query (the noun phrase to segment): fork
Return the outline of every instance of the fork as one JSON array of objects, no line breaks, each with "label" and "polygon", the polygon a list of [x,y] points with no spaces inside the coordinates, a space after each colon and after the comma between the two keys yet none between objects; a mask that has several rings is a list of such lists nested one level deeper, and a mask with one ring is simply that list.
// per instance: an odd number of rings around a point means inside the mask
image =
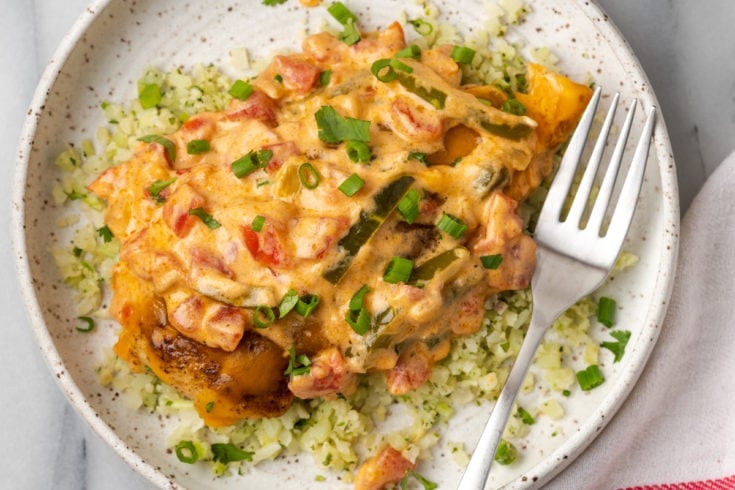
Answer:
[{"label": "fork", "polygon": [[528,368],[544,334],[558,316],[577,301],[600,286],[611,270],[620,251],[632,219],[641,187],[656,117],[655,107],[650,110],[606,230],[603,226],[632,124],[637,102],[632,102],[611,156],[596,199],[585,225],[583,219],[621,95],[614,96],[566,218],[561,216],[587,141],[601,95],[601,89],[597,87],[570,141],[539,216],[534,234],[537,245],[537,265],[532,281],[533,310],[530,324],[523,343],[458,488],[460,490],[479,490],[484,488],[503,431]]}]

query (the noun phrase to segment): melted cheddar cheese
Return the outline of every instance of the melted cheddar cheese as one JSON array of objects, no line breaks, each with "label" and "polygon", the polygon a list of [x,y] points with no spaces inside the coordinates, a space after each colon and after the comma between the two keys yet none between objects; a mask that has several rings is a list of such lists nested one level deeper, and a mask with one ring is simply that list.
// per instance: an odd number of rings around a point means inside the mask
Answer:
[{"label": "melted cheddar cheese", "polygon": [[[553,153],[571,130],[590,97],[589,89],[535,65],[528,66],[529,93],[515,95],[528,111],[523,117],[498,110],[508,96],[488,86],[462,86],[461,71],[445,46],[423,51],[419,60],[401,58],[396,79],[381,81],[370,70],[375,60],[389,60],[406,46],[401,26],[396,23],[350,47],[326,32],[305,38],[301,53],[278,56],[253,82],[250,96],[234,99],[223,112],[196,114],[165,140],[141,144],[130,160],[101,174],[89,188],[107,203],[105,222],[123,245],[113,278],[113,312],[123,329],[114,351],[137,371],[147,368],[189,397],[208,426],[225,426],[243,418],[276,416],[286,411],[292,398],[328,397],[353,390],[358,373],[384,371],[391,393],[404,393],[427,381],[434,363],[447,355],[452,337],[476,331],[483,319],[485,298],[500,291],[527,287],[535,266],[535,244],[524,232],[517,206],[551,170]],[[353,163],[345,148],[347,142],[326,143],[315,114],[327,107],[345,121],[369,121],[369,162]],[[384,273],[394,256],[411,260],[415,274],[397,283],[384,281]],[[279,313],[279,306],[292,295],[320,299],[312,314]],[[410,188],[418,192],[418,215],[409,224],[395,206]],[[268,162],[239,177],[233,172],[232,163],[262,151]],[[360,307],[369,320],[365,332],[345,320],[356,311],[350,304],[363,289]],[[454,218],[465,230],[452,236],[436,226],[445,214]],[[350,197],[338,187],[355,173],[365,184]],[[309,357],[308,369],[284,375],[295,355]],[[194,140],[207,140],[208,150],[189,155],[186,145]],[[481,257],[502,256],[497,268],[484,268]],[[332,76],[325,86],[319,80],[328,69]]]}]

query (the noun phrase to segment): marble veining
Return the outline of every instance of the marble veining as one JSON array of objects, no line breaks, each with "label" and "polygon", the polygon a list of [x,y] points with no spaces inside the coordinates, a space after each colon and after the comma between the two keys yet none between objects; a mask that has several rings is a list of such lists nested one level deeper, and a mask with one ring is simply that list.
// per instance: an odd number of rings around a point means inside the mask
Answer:
[{"label": "marble veining", "polygon": [[[0,121],[0,134],[4,165],[0,166],[0,180],[5,198],[4,212],[0,214],[1,230],[0,264],[6,272],[0,281],[0,297],[3,303],[4,319],[0,332],[0,376],[3,416],[0,420],[0,487],[31,489],[149,489],[153,486],[128,467],[81,420],[67,402],[54,380],[40,353],[23,308],[18,283],[13,273],[15,260],[9,234],[10,200],[18,136],[36,83],[59,42],[86,7],[87,0],[2,0],[4,15],[0,17],[0,83],[4,108]],[[682,209],[686,208],[706,178],[735,147],[735,38],[731,33],[735,22],[735,3],[730,0],[711,0],[706,3],[677,0],[662,2],[640,2],[636,0],[599,0],[602,6],[626,37],[639,58],[657,94],[671,138],[678,169]]]}]

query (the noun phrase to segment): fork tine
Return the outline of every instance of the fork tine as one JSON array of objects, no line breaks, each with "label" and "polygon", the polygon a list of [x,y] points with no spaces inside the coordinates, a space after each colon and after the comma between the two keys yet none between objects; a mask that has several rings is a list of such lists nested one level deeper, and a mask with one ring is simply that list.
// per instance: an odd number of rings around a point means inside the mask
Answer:
[{"label": "fork tine", "polygon": [[625,120],[609,163],[588,221],[586,229],[599,232],[601,228],[612,194],[617,175],[623,156],[630,131],[637,104],[637,100],[633,99],[628,114]]},{"label": "fork tine", "polygon": [[539,218],[539,223],[546,219],[550,222],[557,222],[561,213],[562,209],[576,172],[577,165],[580,160],[595,114],[601,95],[601,88],[597,87],[585,110],[567,147],[554,180],[554,184],[550,188]]},{"label": "fork tine", "polygon": [[607,140],[612,124],[620,96],[617,92],[612,101],[594,148],[589,160],[582,179],[579,185],[571,207],[567,216],[566,221],[575,225],[579,225],[588,201],[600,163],[602,159]]},{"label": "fork tine", "polygon": [[611,242],[610,247],[619,250],[630,226],[642,184],[645,169],[656,118],[656,108],[652,107],[649,112],[639,141],[636,148],[626,179],[624,183],[607,232],[606,240]]}]

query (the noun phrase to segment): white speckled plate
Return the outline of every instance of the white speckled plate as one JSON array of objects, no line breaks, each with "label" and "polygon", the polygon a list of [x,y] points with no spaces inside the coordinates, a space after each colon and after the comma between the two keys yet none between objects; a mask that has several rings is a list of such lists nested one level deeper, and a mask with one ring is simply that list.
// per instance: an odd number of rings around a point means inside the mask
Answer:
[{"label": "white speckled plate", "polygon": [[[321,472],[308,456],[263,464],[246,475],[215,480],[204,465],[184,465],[165,450],[165,430],[171,422],[140,412],[132,413],[112,393],[100,386],[94,368],[114,341],[110,328],[82,336],[74,330],[76,313],[48,249],[65,238],[54,226],[61,212],[51,204],[50,191],[58,171],[52,160],[68,143],[92,136],[93,130],[104,122],[99,106],[102,100],[124,101],[135,95],[135,82],[146,66],[153,64],[165,68],[211,62],[228,69],[229,49],[245,46],[256,57],[266,56],[274,49],[297,49],[305,27],[316,28],[328,17],[324,8],[306,9],[293,0],[276,7],[266,7],[256,0],[210,0],[206,2],[171,0],[114,0],[97,2],[90,6],[60,47],[41,80],[21,139],[14,197],[14,234],[19,274],[32,323],[51,368],[71,402],[92,427],[131,465],[161,487],[222,488],[243,483],[245,488],[266,488],[284,484],[301,488],[338,488],[338,480],[316,483],[313,476]],[[640,256],[640,264],[607,286],[621,307],[618,324],[633,332],[623,361],[614,365],[608,351],[600,355],[608,381],[595,390],[559,399],[568,414],[560,422],[541,418],[524,442],[524,455],[514,466],[493,468],[490,486],[537,487],[561,470],[593,440],[624,400],[641,373],[659,333],[673,279],[678,233],[678,201],[674,164],[663,120],[659,120],[641,201],[626,248]],[[645,76],[625,41],[592,1],[537,0],[525,22],[513,31],[530,46],[548,46],[561,60],[561,69],[581,81],[590,75],[609,92],[620,91],[626,101],[638,96],[645,108],[657,104]],[[348,0],[347,5],[360,15],[362,27],[375,28],[389,24],[402,9],[418,17],[419,5],[401,0]],[[436,0],[444,17],[464,32],[480,28],[484,2],[480,0]],[[486,406],[460,411],[445,432],[454,440],[466,440],[470,448],[490,408]],[[462,471],[444,451],[438,451],[435,460],[423,464],[419,471],[445,488],[453,488]],[[596,335],[606,336],[595,326]]]}]

